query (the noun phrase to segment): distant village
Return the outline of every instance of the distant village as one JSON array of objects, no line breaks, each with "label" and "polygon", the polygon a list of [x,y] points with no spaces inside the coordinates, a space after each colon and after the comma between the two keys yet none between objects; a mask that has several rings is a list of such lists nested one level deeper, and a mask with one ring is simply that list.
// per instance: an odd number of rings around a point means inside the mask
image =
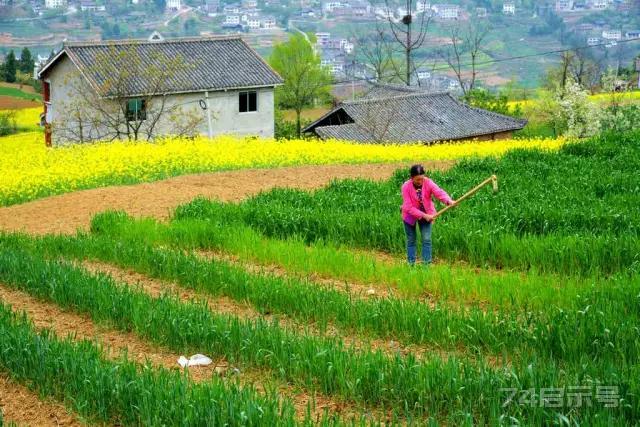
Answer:
[{"label": "distant village", "polygon": [[[284,36],[284,31],[310,33],[315,34],[315,46],[324,66],[329,68],[337,81],[347,81],[351,79],[370,79],[375,77],[367,66],[356,60],[358,53],[358,38],[353,34],[346,34],[343,25],[341,31],[333,31],[330,27],[342,23],[371,23],[371,29],[376,23],[398,22],[409,12],[402,7],[391,7],[383,3],[374,4],[366,0],[302,0],[294,4],[280,0],[243,0],[233,3],[226,3],[220,0],[164,0],[166,25],[172,19],[182,14],[195,13],[215,21],[215,26],[209,33],[243,34],[254,37],[254,46],[269,48]],[[639,8],[637,0],[557,0],[539,5],[525,11],[516,1],[504,1],[500,7],[489,10],[484,7],[472,7],[458,4],[432,3],[418,0],[412,13],[415,19],[421,15],[439,23],[485,20],[489,22],[497,15],[507,17],[526,14],[530,16],[542,15],[551,11],[566,21],[576,14],[583,16],[589,11],[599,12],[608,10],[622,12]],[[582,44],[606,48],[616,46],[619,41],[640,38],[640,28],[614,28],[604,21],[590,23],[577,23],[571,28],[583,40]],[[30,5],[35,15],[41,15],[49,10],[64,10],[69,14],[79,12],[96,16],[107,16],[109,12],[103,0],[43,0],[30,0]],[[433,90],[457,91],[460,87],[458,81],[445,73],[438,73],[427,68],[416,70],[417,84]],[[137,5],[156,0],[130,0],[130,4]],[[0,5],[16,0],[0,0]],[[47,59],[41,56],[38,62],[43,62]]]}]

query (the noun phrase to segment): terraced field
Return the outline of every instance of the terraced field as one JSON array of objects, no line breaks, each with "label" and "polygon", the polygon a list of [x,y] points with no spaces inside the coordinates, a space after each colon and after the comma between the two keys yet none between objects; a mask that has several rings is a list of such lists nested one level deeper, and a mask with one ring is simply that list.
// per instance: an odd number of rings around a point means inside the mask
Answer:
[{"label": "terraced field", "polygon": [[[185,197],[169,216],[117,206],[121,210],[96,213],[81,231],[50,234],[44,227],[17,234],[5,215],[0,244],[0,406],[5,421],[38,425],[116,424],[121,425],[396,425],[551,425],[633,425],[640,422],[639,389],[640,321],[640,243],[638,229],[640,133],[604,136],[562,146],[558,151],[514,150],[497,157],[468,157],[450,168],[430,171],[430,176],[455,198],[492,172],[500,176],[499,193],[483,192],[437,220],[434,229],[435,265],[409,268],[402,259],[404,237],[398,213],[400,183],[406,178],[404,169],[375,179],[349,179],[295,189],[264,186],[242,198],[213,199]],[[213,358],[211,366],[180,369],[176,359],[199,352]],[[43,206],[44,200],[4,208],[17,216],[23,206]]]}]

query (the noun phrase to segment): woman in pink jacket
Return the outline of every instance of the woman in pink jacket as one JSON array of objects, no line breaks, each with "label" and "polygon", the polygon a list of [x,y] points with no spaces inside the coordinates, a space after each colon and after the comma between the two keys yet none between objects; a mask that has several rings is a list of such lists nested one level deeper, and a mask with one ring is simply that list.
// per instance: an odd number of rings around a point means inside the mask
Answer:
[{"label": "woman in pink jacket", "polygon": [[402,217],[407,238],[407,258],[410,265],[414,265],[416,260],[416,243],[417,227],[419,225],[422,243],[422,260],[425,265],[431,263],[432,257],[431,232],[433,217],[436,213],[432,199],[432,195],[447,205],[456,204],[445,191],[440,188],[430,179],[425,176],[425,171],[422,165],[413,165],[410,169],[410,174],[411,178],[403,184],[401,189],[403,201],[402,208]]}]

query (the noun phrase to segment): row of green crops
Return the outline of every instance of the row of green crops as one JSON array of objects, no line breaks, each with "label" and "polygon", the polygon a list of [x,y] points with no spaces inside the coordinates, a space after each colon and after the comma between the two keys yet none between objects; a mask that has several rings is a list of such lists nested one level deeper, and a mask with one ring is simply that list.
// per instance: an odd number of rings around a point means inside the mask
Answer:
[{"label": "row of green crops", "polygon": [[257,262],[263,265],[279,265],[291,273],[306,276],[318,274],[343,281],[396,288],[404,297],[412,297],[427,293],[442,302],[473,304],[487,302],[494,306],[536,309],[545,308],[552,304],[566,308],[574,305],[577,297],[587,286],[609,286],[609,281],[604,279],[584,279],[544,274],[513,272],[500,272],[485,271],[479,275],[477,269],[457,265],[437,264],[428,269],[409,269],[403,261],[380,260],[373,254],[319,242],[308,245],[300,238],[279,239],[269,238],[243,224],[228,225],[224,220],[218,221],[213,218],[206,220],[185,219],[164,223],[151,219],[134,219],[121,212],[105,212],[93,218],[91,226],[92,233],[118,240],[132,240],[156,246],[168,246],[185,250],[211,249],[231,254],[246,262]]},{"label": "row of green crops", "polygon": [[[587,288],[572,307],[549,306],[544,310],[517,310],[497,308],[487,312],[478,307],[466,309],[438,306],[433,309],[419,302],[395,298],[356,300],[341,291],[323,288],[295,278],[282,278],[247,272],[241,268],[219,260],[207,260],[175,250],[153,248],[134,240],[114,240],[101,237],[86,238],[50,237],[31,242],[33,250],[52,257],[63,255],[81,259],[87,257],[115,263],[158,278],[175,281],[179,284],[215,295],[223,295],[239,301],[247,301],[263,312],[281,313],[323,327],[330,323],[374,337],[388,338],[407,343],[419,343],[452,350],[464,348],[473,353],[488,353],[499,355],[509,350],[511,358],[516,352],[548,360],[575,362],[587,356],[614,360],[620,353],[634,361],[638,354],[637,332],[631,322],[636,316],[620,317],[620,307],[635,309],[640,281],[630,282],[626,280],[610,281],[607,286]],[[585,319],[579,312],[598,299],[600,309],[606,316]],[[602,335],[607,328],[618,332],[605,338],[615,347],[601,347],[592,337]],[[8,246],[17,242],[6,238],[3,243]],[[577,327],[583,333],[575,334]]]},{"label": "row of green crops", "polygon": [[[140,291],[121,286],[104,276],[94,276],[69,264],[44,260],[38,255],[44,248],[28,245],[24,239],[5,239],[0,257],[0,281],[71,310],[88,314],[95,322],[104,322],[182,352],[203,352],[215,357],[224,356],[233,363],[267,368],[287,379],[294,380],[308,387],[317,387],[327,394],[393,409],[406,415],[436,414],[454,425],[463,422],[498,423],[501,419],[524,420],[532,424],[547,424],[564,417],[575,422],[583,420],[600,420],[603,424],[640,421],[640,410],[635,397],[639,391],[637,361],[637,301],[631,302],[625,319],[614,319],[607,300],[591,294],[585,302],[591,304],[581,312],[565,312],[554,316],[548,324],[541,324],[533,317],[523,327],[535,330],[548,327],[551,339],[573,347],[572,338],[582,333],[598,343],[586,348],[570,348],[577,353],[571,363],[556,363],[532,354],[513,359],[503,368],[491,368],[483,363],[454,358],[443,361],[436,357],[419,362],[413,356],[388,358],[377,352],[354,352],[343,347],[339,340],[296,335],[260,321],[249,322],[214,314],[198,303],[183,303],[167,296],[155,299]],[[502,407],[505,396],[503,388],[536,389],[577,385],[592,389],[602,384],[616,386],[620,397],[615,399],[616,408],[607,408],[600,404],[582,408],[516,404]],[[17,370],[21,360],[6,351],[3,356],[12,360]],[[28,373],[39,371],[33,365],[23,370]],[[623,306],[623,301],[615,300],[616,307]]]},{"label": "row of green crops", "polygon": [[[481,361],[470,361],[453,357],[444,362],[438,357],[417,361],[413,356],[389,358],[377,352],[355,351],[344,348],[339,340],[297,335],[261,321],[250,322],[213,314],[205,307],[196,303],[182,303],[170,297],[155,299],[140,291],[121,286],[104,276],[95,276],[66,263],[42,260],[38,254],[66,254],[69,245],[49,239],[28,242],[23,238],[3,238],[0,256],[0,281],[67,308],[90,315],[96,322],[105,322],[184,353],[202,352],[217,357],[225,357],[234,364],[267,368],[288,380],[351,400],[390,408],[407,416],[434,415],[456,424],[466,421],[495,424],[504,416],[537,424],[549,423],[561,416],[576,421],[597,419],[614,424],[623,420],[640,420],[640,408],[637,404],[638,379],[638,299],[621,293],[603,296],[598,292],[591,292],[583,298],[583,310],[553,311],[546,319],[530,312],[520,321],[500,320],[494,325],[489,319],[468,324],[466,334],[453,313],[447,315],[452,319],[452,332],[465,335],[461,341],[472,340],[474,336],[487,339],[496,334],[510,343],[527,342],[521,353],[514,349],[509,355],[509,363],[500,368],[491,368]],[[502,409],[505,388],[530,389],[572,386],[595,387],[600,384],[617,386],[620,395],[615,410],[597,405],[578,409],[512,405]],[[136,243],[123,241],[116,244],[121,252]],[[221,267],[211,265],[208,273],[215,275]],[[91,249],[89,244],[83,243],[73,250]],[[164,251],[165,258],[170,261],[177,259]],[[431,313],[424,309],[425,319],[441,310]],[[258,287],[264,284],[248,281]],[[550,351],[549,358],[541,354]]]},{"label": "row of green crops", "polygon": [[[500,190],[496,196],[487,189],[436,221],[433,237],[436,255],[451,260],[466,260],[474,264],[584,275],[640,271],[640,173],[640,131],[626,134],[611,134],[568,145],[553,153],[534,150],[513,150],[500,159],[487,158],[464,160],[448,172],[433,172],[430,177],[455,198],[491,174],[498,174]],[[199,199],[178,209],[176,219],[211,219],[231,224],[244,223],[269,236],[287,238],[296,235],[308,242],[323,241],[386,251],[399,254],[403,251],[405,239],[399,213],[400,198],[399,188],[407,176],[407,171],[399,171],[392,179],[381,183],[363,180],[340,181],[313,193],[289,189],[277,189],[258,195],[239,204],[222,204]]]},{"label": "row of green crops", "polygon": [[86,341],[59,340],[47,330],[36,333],[27,318],[14,313],[9,306],[0,303],[0,369],[7,372],[12,378],[37,390],[39,394],[57,399],[66,403],[75,411],[93,421],[118,425],[145,425],[149,426],[172,425],[178,426],[197,425],[294,425],[294,410],[290,403],[281,404],[276,397],[263,397],[251,388],[240,388],[232,384],[226,385],[220,380],[213,378],[209,383],[196,385],[189,382],[186,376],[177,371],[142,368],[124,358],[116,362],[106,360],[101,349]]}]

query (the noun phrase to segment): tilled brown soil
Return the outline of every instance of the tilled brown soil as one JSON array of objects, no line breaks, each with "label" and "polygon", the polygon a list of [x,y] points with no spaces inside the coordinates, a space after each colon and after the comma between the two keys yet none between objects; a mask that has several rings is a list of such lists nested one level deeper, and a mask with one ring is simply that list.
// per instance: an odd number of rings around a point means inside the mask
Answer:
[{"label": "tilled brown soil", "polygon": [[[126,333],[95,324],[88,317],[63,310],[53,304],[41,301],[25,293],[0,284],[0,301],[10,304],[16,312],[25,312],[37,329],[49,328],[59,337],[71,337],[78,340],[87,339],[96,342],[105,348],[107,358],[118,359],[125,351],[129,359],[141,364],[150,363],[154,366],[178,370],[177,360],[178,355],[166,348],[149,343],[132,333]],[[359,415],[359,411],[357,405],[317,393],[311,394],[294,386],[275,379],[267,372],[256,369],[241,369],[237,375],[226,361],[221,359],[208,366],[188,368],[189,378],[196,382],[206,381],[214,375],[221,375],[242,385],[251,385],[260,391],[276,387],[282,396],[289,398],[295,406],[298,416],[303,419],[310,403],[313,418],[320,418],[326,409],[332,412],[338,411],[347,417]],[[15,421],[18,425],[41,426],[70,426],[81,425],[73,414],[68,414],[63,405],[53,402],[39,400],[38,396],[21,385],[12,382],[0,373],[0,402],[6,421]],[[385,416],[378,414],[379,420]]]},{"label": "tilled brown soil", "polygon": [[438,348],[423,345],[409,344],[403,344],[394,340],[378,338],[363,338],[359,335],[344,330],[331,324],[327,325],[326,330],[322,330],[313,324],[302,323],[285,315],[260,314],[248,304],[235,301],[226,297],[216,297],[182,287],[178,285],[155,279],[128,269],[124,269],[114,265],[97,261],[84,261],[81,266],[91,272],[106,274],[118,281],[139,288],[152,296],[157,297],[166,292],[177,296],[184,301],[204,301],[213,312],[232,315],[242,319],[254,319],[260,317],[270,322],[277,320],[279,325],[289,330],[304,334],[310,333],[319,336],[338,337],[348,347],[364,351],[379,351],[389,356],[404,355],[412,354],[420,360],[431,355],[436,355],[445,360],[456,354]]},{"label": "tilled brown soil", "polygon": [[[287,187],[305,189],[315,189],[326,185],[334,179],[361,178],[380,180],[389,178],[396,169],[408,166],[403,163],[383,164],[305,166],[268,169],[243,170],[181,176],[150,183],[108,187],[79,191],[41,199],[22,204],[0,208],[0,231],[23,231],[33,234],[60,233],[73,234],[78,228],[87,229],[93,215],[106,210],[123,210],[134,216],[148,216],[166,220],[176,206],[189,202],[199,195],[224,201],[238,201],[262,191],[278,187]],[[444,169],[453,165],[453,161],[423,162],[428,169]]]},{"label": "tilled brown soil", "polygon": [[84,425],[72,414],[70,414],[62,404],[48,400],[41,400],[37,394],[26,387],[11,380],[4,374],[0,374],[0,404],[5,424],[14,423],[20,426],[31,426],[54,427],[59,426],[72,427]]}]

